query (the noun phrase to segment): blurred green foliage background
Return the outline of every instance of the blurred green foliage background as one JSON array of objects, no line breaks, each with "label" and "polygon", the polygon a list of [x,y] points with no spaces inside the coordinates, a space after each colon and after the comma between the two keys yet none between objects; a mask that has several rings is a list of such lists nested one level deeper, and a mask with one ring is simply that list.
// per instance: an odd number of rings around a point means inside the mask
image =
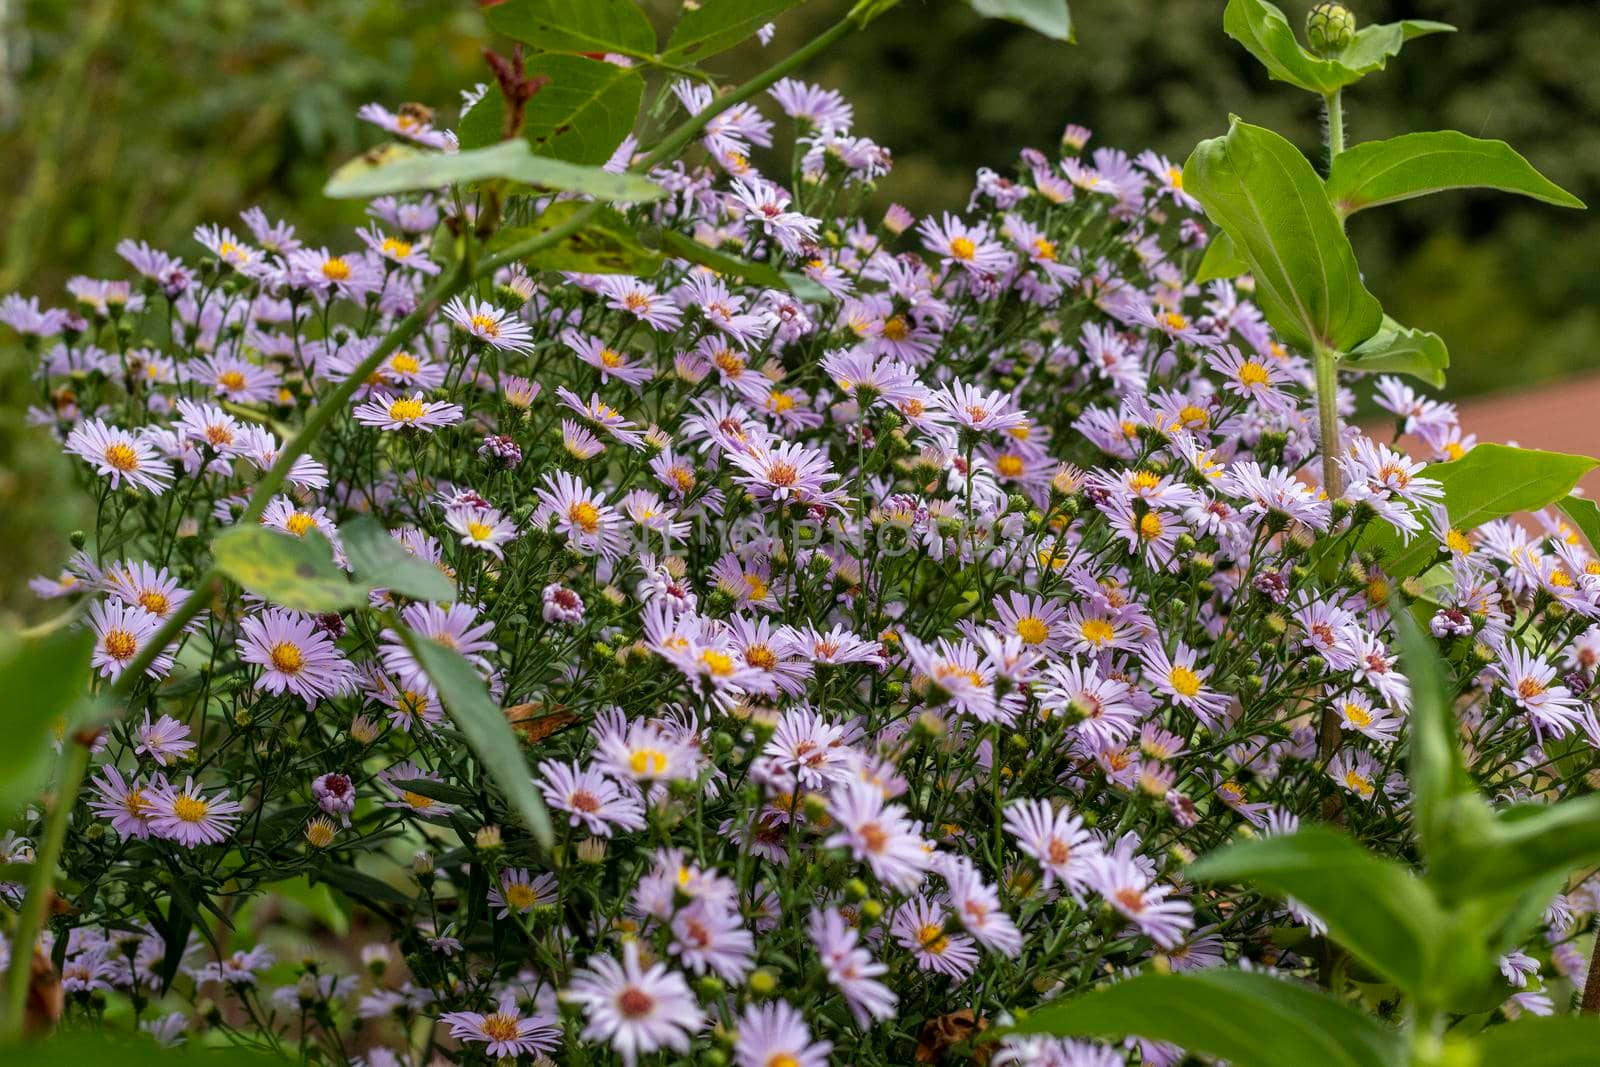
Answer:
[{"label": "blurred green foliage background", "polygon": [[[309,240],[344,245],[361,209],[319,196],[331,167],[382,136],[353,118],[361,102],[422,100],[453,116],[459,90],[488,77],[478,51],[489,41],[475,0],[0,0],[0,291],[22,290],[56,300],[71,273],[123,274],[112,250],[119,237],[133,234],[192,256],[187,234],[198,222],[235,220],[239,210],[257,203],[294,221]],[[1230,112],[1283,131],[1315,155],[1322,135],[1314,100],[1267,77],[1221,30],[1222,0],[1072,0],[1078,46],[1060,45],[1008,24],[979,19],[959,0],[904,0],[898,9],[820,61],[808,77],[845,90],[857,107],[857,130],[894,149],[896,166],[877,194],[921,211],[963,207],[975,167],[1007,168],[1025,144],[1051,150],[1069,120],[1093,127],[1097,145],[1156,149],[1180,161],[1198,139],[1223,132]],[[1453,353],[1449,393],[1463,395],[1542,381],[1596,367],[1600,323],[1600,217],[1488,194],[1435,197],[1355,218],[1353,232],[1371,287],[1397,319],[1443,334]],[[1461,33],[1414,42],[1390,70],[1365,80],[1347,99],[1348,132],[1353,141],[1446,126],[1511,142],[1548,175],[1590,203],[1600,204],[1600,4],[1593,0],[1347,0],[1364,22],[1417,16],[1452,22]],[[12,363],[0,381],[0,503],[8,546],[26,533],[62,525],[57,477],[19,447],[18,405],[27,392],[26,369]],[[782,17],[772,53],[784,53],[847,8],[847,0],[812,0]],[[60,561],[59,542],[34,536],[0,582],[0,604],[13,603],[19,581]],[[717,61],[719,72],[740,77],[764,66],[768,53],[752,42]],[[665,27],[679,0],[643,0]],[[1297,25],[1310,0],[1279,0]]]}]

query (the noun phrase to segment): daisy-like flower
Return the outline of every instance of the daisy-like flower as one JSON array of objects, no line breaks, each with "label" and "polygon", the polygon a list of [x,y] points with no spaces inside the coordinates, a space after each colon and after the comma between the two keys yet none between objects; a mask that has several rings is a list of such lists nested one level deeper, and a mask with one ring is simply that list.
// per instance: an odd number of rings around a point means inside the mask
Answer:
[{"label": "daisy-like flower", "polygon": [[429,148],[451,151],[457,146],[456,136],[450,131],[436,129],[433,125],[433,110],[419,103],[404,103],[394,112],[375,102],[370,102],[357,109],[357,117],[396,135]]},{"label": "daisy-like flower", "polygon": [[1392,708],[1385,706],[1374,707],[1370,699],[1358,692],[1349,692],[1335,698],[1332,704],[1340,719],[1341,729],[1354,731],[1386,745],[1391,744],[1396,738],[1402,721]]},{"label": "daisy-like flower", "polygon": [[[479,621],[477,609],[468,604],[458,602],[445,606],[420,602],[407,605],[401,612],[402,623],[421,638],[436,641],[464,657],[481,673],[487,675],[493,670],[486,655],[497,650],[492,637],[493,625],[491,621]],[[396,631],[384,630],[379,655],[384,668],[407,688],[431,694],[435,691],[430,680]]]},{"label": "daisy-like flower", "polygon": [[[90,662],[103,677],[114,679],[139,655],[161,627],[161,619],[144,608],[114,600],[108,600],[92,604],[89,614],[89,624],[96,638]],[[159,653],[145,670],[150,678],[163,678],[172,668],[174,657],[170,647]]]},{"label": "daisy-like flower", "polygon": [[189,740],[190,728],[165,713],[153,722],[147,709],[142,723],[136,727],[134,733],[136,754],[148,757],[162,767],[182,758],[184,754],[195,747],[195,743]]},{"label": "daisy-like flower", "polygon": [[689,1051],[691,1037],[704,1026],[705,1017],[683,977],[658,962],[645,969],[640,963],[638,942],[626,942],[622,962],[605,955],[592,956],[587,967],[577,973],[562,996],[584,1008],[587,1022],[582,1037],[586,1040],[606,1040],[628,1067],[634,1067],[640,1055],[653,1053],[665,1047],[683,1055]]},{"label": "daisy-like flower", "polygon": [[1500,652],[1489,672],[1502,683],[1509,699],[1528,713],[1537,735],[1562,737],[1583,725],[1586,710],[1565,685],[1554,684],[1556,669],[1536,654],[1528,652],[1513,642],[1507,642]]},{"label": "daisy-like flower", "polygon": [[526,868],[508,868],[501,871],[497,886],[491,888],[488,894],[488,904],[499,909],[497,916],[505,919],[513,912],[525,914],[540,906],[549,906],[558,902],[557,879],[551,872],[532,876]]},{"label": "daisy-like flower", "polygon": [[230,456],[240,453],[245,442],[243,429],[239,422],[214,404],[197,403],[186,398],[179,398],[176,404],[180,417],[176,427],[180,435],[210,449],[220,456]]},{"label": "daisy-like flower", "polygon": [[810,1030],[802,1013],[783,1000],[776,1000],[768,1003],[748,1005],[739,1021],[734,1049],[735,1062],[740,1067],[828,1067],[832,1043],[827,1041],[813,1041]]},{"label": "daisy-like flower", "polygon": [[543,617],[547,622],[574,625],[582,622],[585,616],[585,605],[579,594],[556,582],[546,586],[542,593]]},{"label": "daisy-like flower", "polygon": [[878,979],[889,969],[859,944],[860,934],[835,908],[811,911],[808,926],[808,933],[817,951],[830,984],[841,992],[859,1027],[866,1030],[874,1020],[879,1021],[894,1017],[898,996]]},{"label": "daisy-like flower", "polygon": [[652,782],[694,777],[697,771],[697,755],[674,733],[658,722],[641,719],[623,723],[619,721],[607,723],[598,732],[594,756],[600,768],[618,781],[631,786],[643,786]]},{"label": "daisy-like flower", "polygon": [[443,314],[460,329],[493,348],[510,351],[526,351],[532,348],[532,332],[530,327],[513,313],[500,310],[488,302],[472,298],[454,297],[443,309]]},{"label": "daisy-like flower", "polygon": [[1191,905],[1183,901],[1168,899],[1173,889],[1169,886],[1155,883],[1131,856],[1120,850],[1098,854],[1090,862],[1088,883],[1109,904],[1161,947],[1169,950],[1177,947],[1194,924]]},{"label": "daisy-like flower", "polygon": [[282,380],[277,373],[239,356],[218,354],[183,365],[182,369],[184,381],[204,383],[215,395],[238,404],[252,404],[278,401]]},{"label": "daisy-like flower", "polygon": [[542,504],[536,519],[545,525],[553,522],[553,530],[566,536],[569,545],[582,554],[612,559],[619,558],[625,546],[627,528],[626,519],[581,480],[563,471],[544,476],[544,485],[535,490]]},{"label": "daisy-like flower", "polygon": [[520,1015],[513,990],[507,990],[501,994],[496,1011],[488,1014],[466,1011],[447,1012],[440,1015],[439,1020],[449,1026],[451,1037],[459,1041],[485,1045],[484,1053],[491,1059],[514,1058],[522,1055],[537,1056],[555,1051],[562,1045],[562,1029],[554,1016],[539,1012],[526,1018]]},{"label": "daisy-like flower", "polygon": [[142,608],[163,621],[184,604],[190,592],[181,588],[165,567],[157,568],[147,562],[137,561],[121,563],[107,568],[103,581],[104,587],[109,594],[129,605]]},{"label": "daisy-like flower", "polygon": [[457,424],[463,420],[464,412],[461,406],[450,402],[426,400],[419,390],[409,397],[402,395],[394,396],[378,392],[354,409],[354,418],[364,425],[386,430],[425,430],[431,432],[436,429]]},{"label": "daisy-like flower", "polygon": [[1120,744],[1133,735],[1141,717],[1140,709],[1132,702],[1130,685],[1119,679],[1102,677],[1095,666],[1072,662],[1048,665],[1034,684],[1035,694],[1042,711],[1063,716],[1076,732],[1095,743]]},{"label": "daisy-like flower", "polygon": [[971,974],[976,967],[979,957],[972,938],[964,935],[946,933],[946,916],[943,910],[924,897],[918,896],[902,904],[896,911],[890,925],[890,933],[900,945],[911,953],[919,969],[944,974],[959,981]]},{"label": "daisy-like flower", "polygon": [[582,463],[603,453],[606,446],[588,429],[569,419],[563,419],[561,423],[562,443],[567,454]]},{"label": "daisy-like flower", "polygon": [[738,912],[711,900],[699,899],[678,910],[671,922],[673,939],[668,949],[693,973],[702,974],[711,971],[728,983],[741,984],[754,966],[755,942],[747,923]]},{"label": "daisy-like flower", "polygon": [[109,478],[113,489],[120,487],[125,483],[158,495],[165,491],[174,478],[171,464],[159,456],[155,448],[144,439],[97,418],[85,420],[74,427],[67,438],[66,451],[85,460],[101,475]]},{"label": "daisy-like flower", "polygon": [[639,830],[645,827],[644,810],[637,796],[623,791],[616,782],[594,769],[582,769],[576,764],[548,760],[540,764],[541,788],[547,804],[554,809],[569,813],[571,827],[583,826],[591,834],[609,838],[614,829]]},{"label": "daisy-like flower", "polygon": [[1207,364],[1225,379],[1224,388],[1234,394],[1257,403],[1270,411],[1278,411],[1291,402],[1282,392],[1280,387],[1289,380],[1287,375],[1274,361],[1243,355],[1234,345],[1226,345],[1211,352],[1207,357]]},{"label": "daisy-like flower", "polygon": [[427,256],[428,242],[424,239],[414,239],[384,234],[374,225],[364,230],[358,230],[357,234],[370,249],[384,260],[429,275],[437,274],[442,268]]},{"label": "daisy-like flower", "polygon": [[580,331],[569,329],[562,333],[562,340],[582,361],[599,371],[602,386],[614,379],[636,388],[656,375],[655,370],[630,355]]},{"label": "daisy-like flower", "polygon": [[904,807],[886,804],[882,789],[870,783],[854,779],[835,786],[829,796],[829,813],[840,829],[828,839],[825,846],[847,848],[857,862],[865,862],[879,880],[904,892],[911,892],[919,886],[931,864],[930,851],[917,823],[910,819]]},{"label": "daisy-like flower", "polygon": [[1193,712],[1208,729],[1216,730],[1228,705],[1228,698],[1208,688],[1205,684],[1210,671],[1196,666],[1197,652],[1180,641],[1170,657],[1163,647],[1157,644],[1146,645],[1143,655],[1145,673],[1157,690],[1167,696],[1172,702]]},{"label": "daisy-like flower", "polygon": [[330,635],[309,616],[275,607],[242,619],[240,659],[263,668],[254,687],[276,694],[287,691],[301,698],[309,706],[348,691],[354,682],[350,666]]},{"label": "daisy-like flower", "polygon": [[516,525],[496,509],[470,506],[448,508],[445,514],[445,523],[459,535],[461,545],[488,552],[498,558],[504,558],[502,546],[516,536]]},{"label": "daisy-like flower", "polygon": [[88,803],[97,816],[111,821],[112,827],[122,838],[145,839],[150,836],[154,794],[167,785],[163,777],[155,775],[147,783],[135,776],[124,779],[120,771],[114,765],[106,764],[90,783],[95,793]]},{"label": "daisy-like flower", "polygon": [[964,857],[948,857],[940,868],[947,884],[947,898],[952,912],[972,937],[991,950],[1013,958],[1020,953],[1023,942],[1022,934],[1002,908],[997,890],[993,886],[986,884],[972,862]]},{"label": "daisy-like flower", "polygon": [[262,252],[246,244],[228,228],[214,225],[203,225],[196,228],[193,234],[195,240],[207,249],[220,263],[246,274],[258,277],[268,266],[266,258]]},{"label": "daisy-like flower", "polygon": [[635,278],[623,275],[606,275],[599,279],[596,290],[607,299],[607,306],[620,311],[628,312],[657,331],[668,332],[676,330],[682,323],[682,311],[669,299],[653,287]]},{"label": "daisy-like flower", "polygon": [[974,275],[991,275],[1004,273],[1014,265],[1014,257],[1003,244],[992,239],[986,225],[969,226],[953,215],[946,213],[938,222],[931,217],[924,219],[917,229],[925,247],[950,264],[954,264]]},{"label": "daisy-like flower", "polygon": [[1356,440],[1348,452],[1338,458],[1348,482],[1343,496],[1352,502],[1368,504],[1407,541],[1424,527],[1413,511],[1417,504],[1427,505],[1443,500],[1443,486],[1437,480],[1420,476],[1427,464],[1416,462],[1383,444],[1361,437]]},{"label": "daisy-like flower", "polygon": [[756,446],[745,452],[732,454],[731,458],[738,471],[734,479],[758,500],[782,504],[792,501],[803,504],[818,503],[842,508],[842,500],[838,492],[828,490],[827,485],[839,479],[826,452],[798,441],[783,441],[773,446]]},{"label": "daisy-like flower", "polygon": [[149,800],[149,823],[151,834],[191,849],[204,845],[222,844],[231,835],[237,824],[242,805],[227,798],[227,791],[219,791],[208,798],[190,777],[180,789],[168,783],[153,791]]},{"label": "daisy-like flower", "polygon": [[761,225],[763,231],[789,256],[799,256],[807,246],[817,244],[820,221],[790,209],[791,198],[786,190],[774,183],[753,175],[734,178],[729,191],[729,207],[734,216],[748,219]]},{"label": "daisy-like flower", "polygon": [[975,431],[1002,431],[1024,426],[1028,421],[1027,413],[1016,406],[1015,398],[1011,394],[997,390],[985,391],[979,386],[958,381],[950,385],[943,386],[933,397],[934,402],[953,417],[962,426]]},{"label": "daisy-like flower", "polygon": [[1328,529],[1331,504],[1289,473],[1277,467],[1264,471],[1257,462],[1250,460],[1231,464],[1218,483],[1219,489],[1226,494],[1249,501],[1242,509],[1245,514],[1256,515],[1278,514],[1320,530]]},{"label": "daisy-like flower", "polygon": [[1376,759],[1365,751],[1346,748],[1340,750],[1328,763],[1326,773],[1340,788],[1364,800],[1373,798],[1381,789],[1382,768]]},{"label": "daisy-like flower", "polygon": [[1004,814],[1004,828],[1016,840],[1018,849],[1035,859],[1044,871],[1046,888],[1058,880],[1073,892],[1078,892],[1088,881],[1091,871],[1090,860],[1101,851],[1099,843],[1080,818],[1066,808],[1054,809],[1047,799],[1017,801],[1006,808]]},{"label": "daisy-like flower", "polygon": [[642,448],[644,443],[644,436],[634,428],[633,423],[600,399],[598,393],[592,394],[587,404],[576,394],[562,386],[557,388],[557,397],[567,407],[593,426],[632,448]]},{"label": "daisy-like flower", "polygon": [[993,666],[983,660],[978,649],[968,642],[941,638],[927,645],[907,634],[904,643],[915,673],[937,688],[939,696],[950,701],[957,713],[970,715],[980,722],[1012,722],[1015,716],[1016,704],[997,700],[995,685],[996,672]]}]

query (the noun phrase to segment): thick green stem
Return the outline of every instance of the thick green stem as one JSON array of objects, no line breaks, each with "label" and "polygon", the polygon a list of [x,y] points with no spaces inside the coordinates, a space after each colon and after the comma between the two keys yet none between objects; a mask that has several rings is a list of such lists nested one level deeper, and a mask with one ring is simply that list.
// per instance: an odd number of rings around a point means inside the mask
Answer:
[{"label": "thick green stem", "polygon": [[1344,151],[1345,143],[1342,101],[1342,90],[1336,90],[1324,98],[1324,109],[1328,158],[1330,169],[1334,160]]},{"label": "thick green stem", "polygon": [[1324,490],[1331,501],[1342,495],[1342,477],[1337,462],[1340,449],[1340,433],[1337,406],[1337,365],[1339,353],[1319,345],[1314,348],[1314,358],[1316,381],[1316,397],[1319,420],[1319,443],[1321,454]]},{"label": "thick green stem", "polygon": [[70,815],[89,764],[90,748],[69,735],[65,740],[60,766],[60,773],[41,839],[36,843],[35,872],[12,935],[10,967],[6,975],[4,1019],[0,1023],[0,1044],[9,1044],[21,1035],[35,947],[43,924],[55,871],[62,852]]}]

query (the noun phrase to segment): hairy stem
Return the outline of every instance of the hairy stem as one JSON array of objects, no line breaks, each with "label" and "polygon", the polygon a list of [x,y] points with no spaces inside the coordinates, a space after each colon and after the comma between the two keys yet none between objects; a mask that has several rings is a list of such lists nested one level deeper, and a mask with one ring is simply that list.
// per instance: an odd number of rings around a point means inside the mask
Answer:
[{"label": "hairy stem", "polygon": [[1324,115],[1326,127],[1325,133],[1329,167],[1345,149],[1345,137],[1342,101],[1342,90],[1336,90],[1324,98]]}]

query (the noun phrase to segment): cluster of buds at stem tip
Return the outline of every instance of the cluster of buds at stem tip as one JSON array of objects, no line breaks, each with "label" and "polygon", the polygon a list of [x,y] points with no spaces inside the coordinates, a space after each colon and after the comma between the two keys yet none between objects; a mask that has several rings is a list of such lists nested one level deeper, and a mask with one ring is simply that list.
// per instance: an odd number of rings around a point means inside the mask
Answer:
[{"label": "cluster of buds at stem tip", "polygon": [[1328,56],[1338,53],[1347,47],[1353,39],[1356,28],[1356,17],[1348,7],[1336,2],[1323,2],[1315,5],[1307,15],[1306,30],[1308,41],[1312,49],[1320,55]]}]

